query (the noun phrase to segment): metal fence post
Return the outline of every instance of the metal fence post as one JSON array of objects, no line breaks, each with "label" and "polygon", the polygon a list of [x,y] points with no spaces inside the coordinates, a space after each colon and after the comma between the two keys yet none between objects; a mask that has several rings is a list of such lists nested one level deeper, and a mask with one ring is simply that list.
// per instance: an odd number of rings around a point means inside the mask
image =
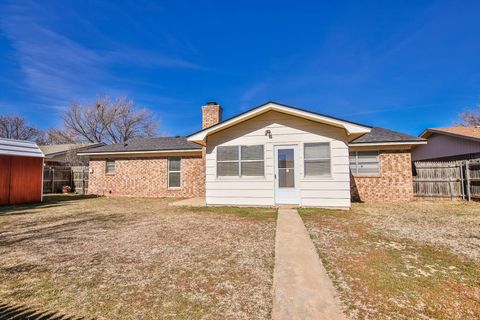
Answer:
[{"label": "metal fence post", "polygon": [[462,161],[460,165],[459,169],[460,168],[461,186],[461,190],[462,200],[465,200],[465,187],[464,170],[464,164]]},{"label": "metal fence post", "polygon": [[471,161],[467,160],[465,165],[466,167],[466,171],[467,189],[467,197],[468,201],[471,201],[471,187],[470,174],[470,170],[469,165],[470,167],[470,162]]}]

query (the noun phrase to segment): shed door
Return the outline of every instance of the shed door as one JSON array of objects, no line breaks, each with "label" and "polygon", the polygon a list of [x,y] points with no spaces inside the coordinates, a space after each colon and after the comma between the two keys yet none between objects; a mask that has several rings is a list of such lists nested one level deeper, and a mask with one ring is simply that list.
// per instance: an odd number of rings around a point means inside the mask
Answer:
[{"label": "shed door", "polygon": [[297,151],[296,146],[275,146],[275,165],[276,169],[275,178],[275,204],[299,204],[299,186],[297,158]]},{"label": "shed door", "polygon": [[10,204],[15,204],[37,202],[41,201],[42,182],[43,168],[42,164],[43,162],[42,158],[26,157],[15,157],[11,162],[10,193],[9,200]]},{"label": "shed door", "polygon": [[7,156],[0,156],[0,205],[4,205],[9,204],[10,182],[10,173],[11,171],[10,166],[11,160],[10,162],[11,157]]}]

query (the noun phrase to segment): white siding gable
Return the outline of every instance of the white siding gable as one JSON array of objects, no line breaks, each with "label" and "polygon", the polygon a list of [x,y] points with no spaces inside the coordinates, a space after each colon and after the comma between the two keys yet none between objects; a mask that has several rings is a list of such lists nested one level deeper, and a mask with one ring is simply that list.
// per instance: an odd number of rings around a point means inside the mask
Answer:
[{"label": "white siding gable", "polygon": [[[305,206],[340,207],[345,208],[350,206],[350,183],[347,136],[344,129],[314,122],[274,111],[270,111],[254,118],[211,135],[207,138],[206,161],[206,200],[209,205],[260,205],[271,206],[275,205],[274,176],[275,172],[274,145],[296,145],[298,152],[298,167],[300,195],[300,205]],[[216,146],[260,145],[265,145],[265,177],[217,177],[216,168]],[[331,150],[331,175],[327,177],[316,178],[304,176],[304,168],[303,157],[304,149],[303,144],[312,142],[329,142]],[[270,130],[272,135],[271,139],[265,134],[266,130]]]}]

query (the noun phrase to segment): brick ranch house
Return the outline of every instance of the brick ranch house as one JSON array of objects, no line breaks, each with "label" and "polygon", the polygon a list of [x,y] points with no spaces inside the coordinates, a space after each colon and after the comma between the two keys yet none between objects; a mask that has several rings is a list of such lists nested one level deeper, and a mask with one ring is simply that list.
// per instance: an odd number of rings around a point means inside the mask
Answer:
[{"label": "brick ranch house", "polygon": [[166,137],[134,139],[125,143],[102,146],[87,150],[80,154],[90,156],[89,194],[160,197],[205,197],[207,205],[237,205],[270,206],[281,204],[328,207],[349,208],[351,201],[398,201],[411,200],[413,196],[411,158],[412,149],[427,142],[421,138],[377,127],[372,127],[333,117],[273,102],[269,102],[222,122],[222,107],[214,102],[202,107],[202,130],[187,137]]}]

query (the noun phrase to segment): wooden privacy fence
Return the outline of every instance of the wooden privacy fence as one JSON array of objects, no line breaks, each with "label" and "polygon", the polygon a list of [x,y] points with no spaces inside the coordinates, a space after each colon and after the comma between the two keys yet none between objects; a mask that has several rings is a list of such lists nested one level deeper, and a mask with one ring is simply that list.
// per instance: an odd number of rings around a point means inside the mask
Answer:
[{"label": "wooden privacy fence", "polygon": [[414,166],[417,174],[413,176],[414,191],[414,195],[418,197],[431,197],[456,198],[461,198],[465,200],[480,199],[480,160],[467,160],[465,161],[433,162],[415,162]]},{"label": "wooden privacy fence", "polygon": [[88,189],[89,167],[81,166],[75,166],[71,167],[72,171],[72,175],[73,187],[75,192],[81,194],[86,194],[88,190]]},{"label": "wooden privacy fence", "polygon": [[72,188],[72,192],[75,192],[81,194],[85,194],[88,189],[88,167],[78,166],[45,166],[43,172],[43,194],[54,193],[61,193],[63,186],[69,186]]}]

